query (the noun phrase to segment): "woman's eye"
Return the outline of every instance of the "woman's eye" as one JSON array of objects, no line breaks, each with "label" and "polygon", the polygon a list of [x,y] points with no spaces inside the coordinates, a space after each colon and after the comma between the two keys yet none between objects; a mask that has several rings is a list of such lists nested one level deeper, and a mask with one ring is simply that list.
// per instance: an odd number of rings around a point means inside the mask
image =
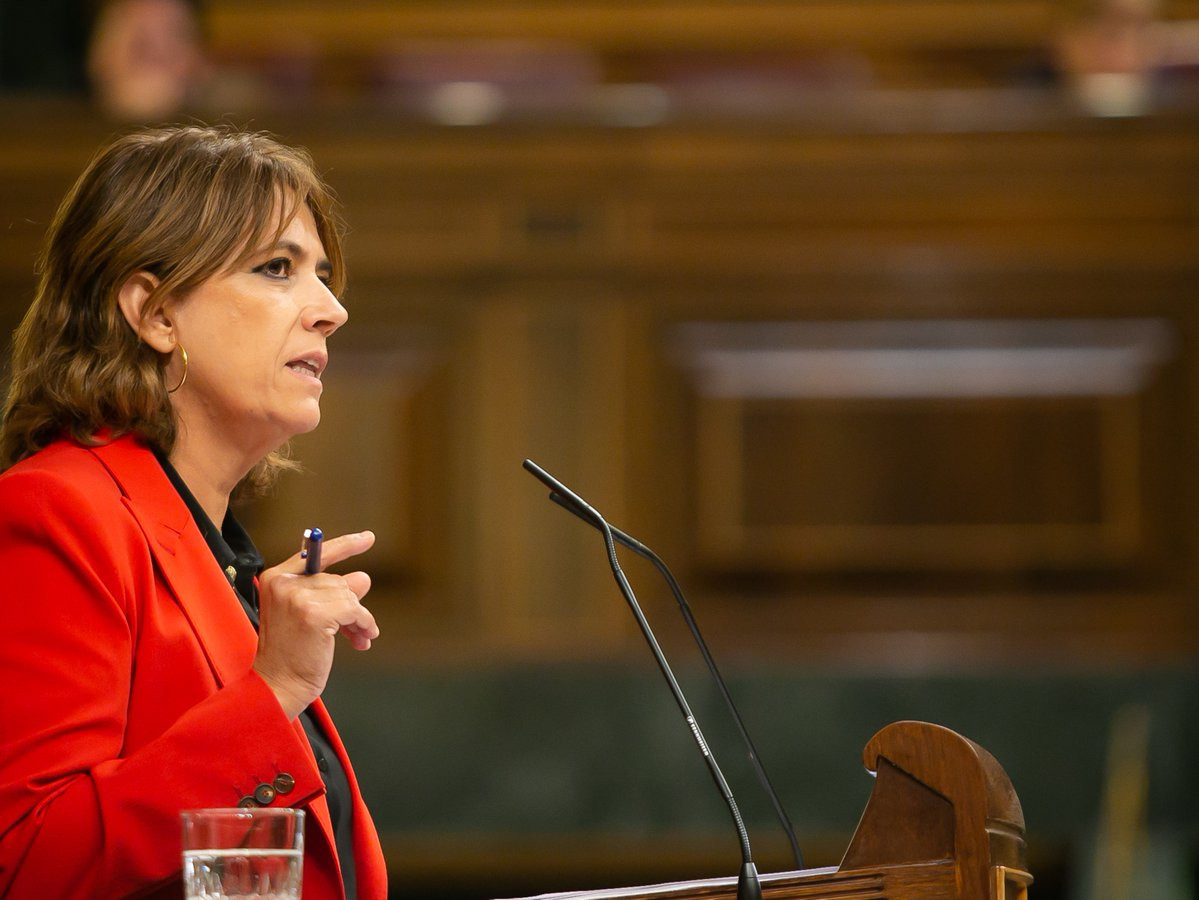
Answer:
[{"label": "woman's eye", "polygon": [[255,271],[261,272],[269,276],[279,278],[285,278],[291,275],[291,260],[284,257],[280,257],[268,261],[257,267]]}]

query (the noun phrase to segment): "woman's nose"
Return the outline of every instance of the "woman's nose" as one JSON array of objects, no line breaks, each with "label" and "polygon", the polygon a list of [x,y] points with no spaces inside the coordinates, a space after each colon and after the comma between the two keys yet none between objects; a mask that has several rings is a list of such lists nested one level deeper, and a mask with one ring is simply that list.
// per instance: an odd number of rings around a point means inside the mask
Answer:
[{"label": "woman's nose", "polygon": [[348,312],[324,282],[317,278],[313,296],[304,309],[304,328],[318,331],[327,337],[348,321]]}]

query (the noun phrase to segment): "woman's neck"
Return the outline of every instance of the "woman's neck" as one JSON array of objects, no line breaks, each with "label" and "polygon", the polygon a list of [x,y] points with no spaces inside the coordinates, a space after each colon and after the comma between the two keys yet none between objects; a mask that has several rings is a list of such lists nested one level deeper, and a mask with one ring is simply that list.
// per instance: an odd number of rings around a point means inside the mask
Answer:
[{"label": "woman's neck", "polygon": [[184,429],[180,429],[174,446],[169,454],[169,460],[215,527],[220,528],[226,515],[232,491],[253,465],[252,460],[248,465],[242,456],[233,452],[227,444],[210,447],[198,446],[196,441],[188,439]]}]

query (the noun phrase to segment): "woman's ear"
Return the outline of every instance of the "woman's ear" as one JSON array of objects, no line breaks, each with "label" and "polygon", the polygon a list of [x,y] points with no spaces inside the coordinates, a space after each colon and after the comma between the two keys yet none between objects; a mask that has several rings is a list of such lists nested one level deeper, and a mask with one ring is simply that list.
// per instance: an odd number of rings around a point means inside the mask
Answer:
[{"label": "woman's ear", "polygon": [[177,342],[172,321],[161,304],[147,317],[143,317],[143,308],[160,282],[158,278],[150,272],[141,270],[129,276],[119,289],[117,299],[122,313],[128,323],[145,343],[160,353],[171,353]]}]

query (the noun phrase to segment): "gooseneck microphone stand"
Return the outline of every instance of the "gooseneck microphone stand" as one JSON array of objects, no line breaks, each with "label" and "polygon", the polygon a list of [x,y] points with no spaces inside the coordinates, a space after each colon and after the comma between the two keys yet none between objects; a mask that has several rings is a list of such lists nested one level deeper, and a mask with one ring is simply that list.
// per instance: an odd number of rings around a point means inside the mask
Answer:
[{"label": "gooseneck microphone stand", "polygon": [[757,870],[753,861],[748,835],[737,804],[657,641],[627,579],[622,571],[616,551],[613,529],[597,511],[534,462],[526,458],[522,466],[551,490],[569,501],[581,515],[602,533],[610,566],[618,586],[636,620],[639,627],[704,758],[710,773],[727,805],[736,827],[741,848],[742,862],[737,884],[737,900],[761,900],[762,896]]},{"label": "gooseneck microphone stand", "polygon": [[[679,585],[669,568],[656,552],[643,543],[609,523],[613,538],[619,543],[651,562],[666,581],[695,642],[735,724],[760,784],[772,804],[776,817],[789,842],[795,869],[803,869],[804,862],[793,825],[766,771],[756,747],[752,740]],[[588,524],[597,527],[596,522],[582,512],[575,502],[555,490],[550,495],[550,499]]]}]

